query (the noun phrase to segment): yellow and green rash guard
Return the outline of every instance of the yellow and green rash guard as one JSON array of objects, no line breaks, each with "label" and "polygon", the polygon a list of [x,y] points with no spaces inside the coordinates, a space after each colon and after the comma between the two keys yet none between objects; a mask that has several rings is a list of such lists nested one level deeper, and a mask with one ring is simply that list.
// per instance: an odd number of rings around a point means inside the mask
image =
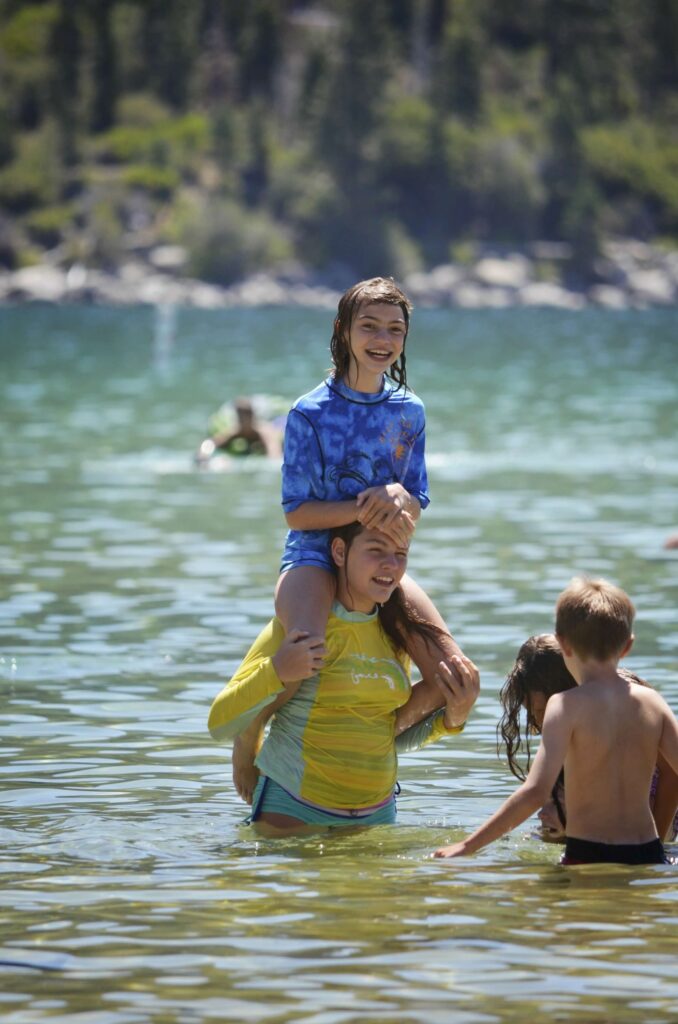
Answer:
[{"label": "yellow and green rash guard", "polygon": [[[441,709],[395,738],[395,711],[407,702],[411,692],[408,658],[397,658],[393,645],[382,630],[376,611],[370,614],[348,611],[335,601],[326,632],[327,659],[320,673],[304,681],[294,697],[277,710],[256,762],[259,769],[293,795],[326,808],[355,809],[373,806],[388,798],[396,782],[397,751],[414,750],[442,736],[460,732],[462,727],[446,729]],[[241,733],[267,705],[273,702],[284,689],[271,662],[284,637],[283,626],[274,618],[258,636],[233,678],[213,701],[207,726],[215,740],[229,740]]]}]

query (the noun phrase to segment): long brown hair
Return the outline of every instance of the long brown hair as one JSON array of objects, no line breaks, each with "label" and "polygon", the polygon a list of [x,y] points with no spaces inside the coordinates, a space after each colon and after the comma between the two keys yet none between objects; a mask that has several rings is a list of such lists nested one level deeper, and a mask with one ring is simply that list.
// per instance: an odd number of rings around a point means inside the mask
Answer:
[{"label": "long brown hair", "polygon": [[[398,656],[405,654],[409,648],[411,634],[421,637],[427,645],[435,646],[440,637],[445,635],[444,630],[435,624],[418,616],[414,609],[405,599],[402,588],[399,584],[394,590],[387,601],[378,606],[378,618],[383,631],[391,641]],[[330,533],[330,542],[335,538],[343,539],[345,546],[345,565],[347,565],[349,551],[353,540],[367,527],[356,521],[350,524],[332,529]]]},{"label": "long brown hair", "polygon": [[344,293],[339,302],[330,347],[335,376],[338,380],[348,377],[352,355],[348,340],[353,320],[362,302],[378,302],[401,307],[404,316],[406,327],[402,353],[397,361],[385,371],[385,376],[394,381],[398,387],[407,388],[405,346],[412,307],[411,303],[392,278],[377,277],[356,283]]},{"label": "long brown hair", "polygon": [[[503,713],[497,727],[497,749],[499,754],[503,743],[511,772],[520,780],[525,780],[531,761],[530,736],[538,730],[530,712],[530,696],[535,693],[541,693],[548,697],[576,686],[576,682],[567,670],[556,638],[551,633],[530,637],[520,648],[513,667],[509,673],[499,695]],[[521,734],[521,712],[524,707],[528,709],[525,733]],[[523,750],[525,754],[525,765],[519,763],[518,756]]]}]

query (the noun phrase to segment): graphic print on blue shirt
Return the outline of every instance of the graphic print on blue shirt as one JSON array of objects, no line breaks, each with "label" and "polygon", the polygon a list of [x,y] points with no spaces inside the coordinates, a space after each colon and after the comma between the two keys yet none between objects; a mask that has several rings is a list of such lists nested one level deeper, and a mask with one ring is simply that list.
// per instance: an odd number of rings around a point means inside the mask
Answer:
[{"label": "graphic print on blue shirt", "polygon": [[[287,418],[284,446],[282,504],[286,513],[309,501],[349,500],[368,487],[399,481],[424,509],[429,502],[427,477],[424,458],[425,442],[425,416],[423,403],[409,390],[397,388],[388,380],[380,393],[368,394],[354,391],[341,382],[329,378],[295,403]],[[332,570],[327,530],[301,531],[289,530],[283,555],[282,570],[297,565],[316,565]]]},{"label": "graphic print on blue shirt", "polygon": [[[330,480],[336,485],[338,492],[348,498],[352,498],[361,490],[371,486],[371,481],[382,477],[389,472],[389,466],[387,460],[380,457],[372,460],[367,453],[360,451],[352,451],[347,454],[343,464],[332,467],[329,472]],[[359,491],[355,490],[354,482],[358,483]]]}]

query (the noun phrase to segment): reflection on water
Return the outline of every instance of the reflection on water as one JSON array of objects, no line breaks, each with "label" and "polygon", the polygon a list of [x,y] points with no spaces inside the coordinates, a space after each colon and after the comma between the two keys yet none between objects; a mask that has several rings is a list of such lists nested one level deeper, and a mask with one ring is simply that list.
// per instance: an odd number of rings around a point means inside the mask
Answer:
[{"label": "reflection on water", "polygon": [[206,709],[269,614],[282,537],[278,466],[263,460],[232,461],[221,474],[195,471],[191,456],[212,411],[236,395],[270,391],[290,400],[321,377],[328,360],[328,314],[287,310],[214,313],[178,311],[158,362],[158,325],[151,311],[6,309],[0,328],[2,435],[0,665],[1,854],[0,1016],[4,1024],[244,1021],[298,1022],[521,1022],[532,1020],[643,1022],[676,1020],[676,877],[672,868],[558,868],[558,847],[539,842],[530,823],[468,861],[432,862],[428,853],[478,823],[515,785],[494,752],[498,686],[523,638],[550,627],[553,598],[576,571],[607,574],[629,590],[638,606],[637,644],[628,663],[677,705],[676,553],[661,546],[677,525],[675,313],[417,312],[408,346],[410,379],[427,403],[432,504],[419,529],[410,564],[483,672],[484,691],[465,735],[402,759],[398,827],[276,841],[256,839],[241,825],[245,810],[230,786],[228,752],[205,734]]}]

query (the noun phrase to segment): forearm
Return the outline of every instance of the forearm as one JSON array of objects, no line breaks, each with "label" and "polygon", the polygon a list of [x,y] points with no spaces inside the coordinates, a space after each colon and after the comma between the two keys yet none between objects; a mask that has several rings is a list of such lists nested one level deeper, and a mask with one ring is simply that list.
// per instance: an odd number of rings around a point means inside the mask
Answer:
[{"label": "forearm", "polygon": [[247,728],[234,737],[234,748],[239,748],[241,751],[248,752],[244,755],[253,760],[260,749],[263,742],[265,726],[272,713],[270,704],[269,707],[265,708]]},{"label": "forearm", "polygon": [[452,735],[457,735],[463,731],[463,725],[450,727],[446,726],[444,709],[440,709],[427,716],[421,721],[407,728],[396,737],[395,745],[397,753],[404,753],[418,750],[431,743]]},{"label": "forearm", "polygon": [[413,685],[411,695],[407,703],[397,710],[396,715],[395,733],[397,737],[407,729],[421,722],[435,711],[443,707],[445,700],[438,686],[431,680],[423,680]]},{"label": "forearm", "polygon": [[499,809],[469,837],[458,844],[462,854],[472,854],[509,832],[535,813],[549,797],[549,793],[541,788],[536,789],[525,783],[505,801]]},{"label": "forearm", "polygon": [[259,751],[263,742],[265,726],[277,711],[295,695],[302,682],[292,684],[288,684],[282,692],[260,711],[247,727],[240,732],[236,738],[242,746],[246,747],[252,751],[253,757]]},{"label": "forearm", "polygon": [[318,530],[329,529],[350,524],[356,521],[358,509],[355,499],[345,501],[314,501],[306,502],[295,509],[285,514],[286,521],[289,528],[295,530]]}]

